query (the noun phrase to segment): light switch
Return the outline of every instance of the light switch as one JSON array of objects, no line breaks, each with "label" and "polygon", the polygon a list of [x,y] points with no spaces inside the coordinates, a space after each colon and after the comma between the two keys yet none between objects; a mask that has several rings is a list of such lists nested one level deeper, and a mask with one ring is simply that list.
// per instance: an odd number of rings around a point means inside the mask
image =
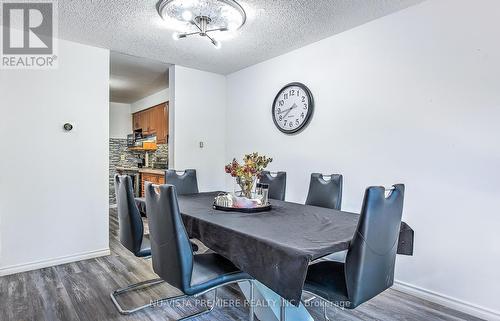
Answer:
[{"label": "light switch", "polygon": [[126,154],[122,154],[121,153],[120,158],[121,161],[125,161],[126,156],[124,155]]},{"label": "light switch", "polygon": [[199,147],[202,148],[204,148],[204,142],[200,141],[199,143]]}]

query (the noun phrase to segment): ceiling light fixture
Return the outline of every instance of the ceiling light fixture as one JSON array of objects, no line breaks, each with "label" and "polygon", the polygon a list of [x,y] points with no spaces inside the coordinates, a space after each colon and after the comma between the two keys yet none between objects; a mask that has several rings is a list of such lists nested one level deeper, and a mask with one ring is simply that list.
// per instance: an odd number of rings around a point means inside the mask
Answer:
[{"label": "ceiling light fixture", "polygon": [[213,37],[210,33],[215,32],[228,32],[240,29],[246,23],[246,13],[242,6],[233,0],[160,0],[157,6],[158,13],[166,21],[172,22],[172,25],[181,25],[182,32],[177,32],[173,34],[173,39],[178,40],[189,36],[196,35],[208,38],[213,45],[217,48],[221,48],[221,43]]}]

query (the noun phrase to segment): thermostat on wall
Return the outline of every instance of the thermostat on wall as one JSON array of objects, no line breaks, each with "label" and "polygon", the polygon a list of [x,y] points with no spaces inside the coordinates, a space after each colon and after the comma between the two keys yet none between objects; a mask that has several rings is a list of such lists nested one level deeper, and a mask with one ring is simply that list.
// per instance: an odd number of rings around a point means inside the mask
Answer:
[{"label": "thermostat on wall", "polygon": [[63,126],[64,130],[67,131],[71,131],[73,129],[73,125],[69,123],[65,123]]}]

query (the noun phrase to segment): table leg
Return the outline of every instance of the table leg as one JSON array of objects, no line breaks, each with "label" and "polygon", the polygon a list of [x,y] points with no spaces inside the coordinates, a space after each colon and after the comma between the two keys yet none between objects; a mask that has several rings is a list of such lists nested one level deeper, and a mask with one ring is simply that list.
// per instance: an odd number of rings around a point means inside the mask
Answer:
[{"label": "table leg", "polygon": [[281,298],[280,307],[280,321],[286,321],[286,304],[285,299]]},{"label": "table leg", "polygon": [[[254,303],[255,301],[254,311],[259,320],[264,321],[281,321],[280,316],[282,311],[284,315],[283,321],[315,321],[302,304],[298,307],[296,307],[284,300],[283,300],[285,304],[282,305],[282,298],[277,294],[258,281],[254,281]],[[251,289],[247,281],[239,284],[240,287],[247,300],[250,300],[251,294]]]}]

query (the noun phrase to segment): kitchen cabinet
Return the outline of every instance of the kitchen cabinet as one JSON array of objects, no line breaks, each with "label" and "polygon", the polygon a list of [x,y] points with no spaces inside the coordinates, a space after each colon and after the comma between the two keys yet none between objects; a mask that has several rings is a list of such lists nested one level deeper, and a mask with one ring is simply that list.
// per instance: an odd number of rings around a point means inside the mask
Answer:
[{"label": "kitchen cabinet", "polygon": [[151,133],[151,111],[148,109],[133,114],[133,124],[134,130],[141,129],[144,135],[147,135]]},{"label": "kitchen cabinet", "polygon": [[133,114],[133,129],[134,131],[142,128],[142,113],[140,112]]},{"label": "kitchen cabinet", "polygon": [[150,108],[133,114],[133,130],[142,129],[144,135],[156,134],[158,144],[166,144],[168,140],[168,134],[169,130],[168,125],[168,102],[151,107]]},{"label": "kitchen cabinet", "polygon": [[150,182],[154,184],[160,185],[165,184],[165,175],[163,174],[149,173],[143,173],[145,172],[141,173],[141,184],[142,190],[141,188],[142,197],[144,197],[145,183],[146,182]]}]

